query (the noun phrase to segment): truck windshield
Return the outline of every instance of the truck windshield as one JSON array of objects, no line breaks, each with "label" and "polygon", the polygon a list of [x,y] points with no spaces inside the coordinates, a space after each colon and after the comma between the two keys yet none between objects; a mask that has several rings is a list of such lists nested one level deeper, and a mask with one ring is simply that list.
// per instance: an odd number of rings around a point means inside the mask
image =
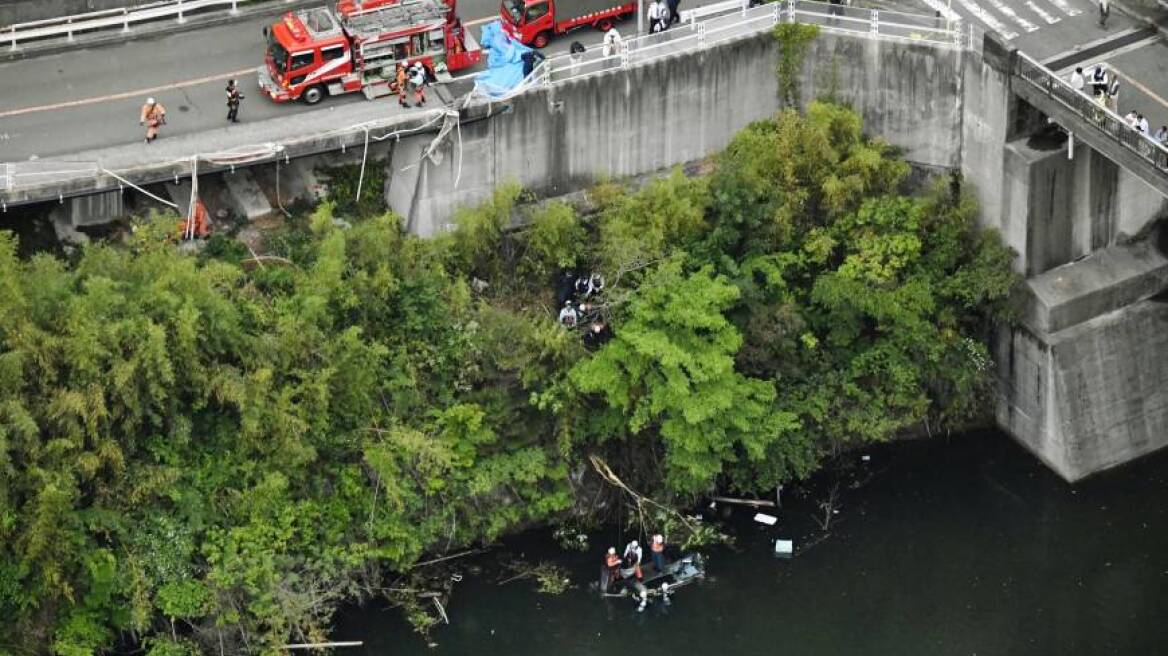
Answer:
[{"label": "truck windshield", "polygon": [[287,69],[288,55],[288,51],[281,46],[273,33],[269,32],[267,53],[270,55],[274,66],[279,73],[285,73]]},{"label": "truck windshield", "polygon": [[522,24],[523,20],[523,13],[524,9],[522,0],[503,0],[502,4],[503,14],[508,17],[513,24],[517,26]]}]

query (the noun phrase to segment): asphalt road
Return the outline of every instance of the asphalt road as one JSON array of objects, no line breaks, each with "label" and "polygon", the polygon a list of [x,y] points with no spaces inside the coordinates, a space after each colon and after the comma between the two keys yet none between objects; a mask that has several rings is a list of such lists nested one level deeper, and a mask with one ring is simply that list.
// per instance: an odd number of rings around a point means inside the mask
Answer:
[{"label": "asphalt road", "polygon": [[[138,124],[138,112],[146,97],[154,96],[167,108],[168,120],[160,138],[227,126],[223,91],[228,78],[236,77],[245,96],[240,119],[241,143],[245,143],[246,122],[308,112],[323,112],[342,103],[368,102],[360,93],[333,97],[312,108],[300,103],[275,104],[260,94],[254,69],[262,63],[264,47],[261,30],[274,19],[270,16],[157,37],[135,39],[116,45],[91,48],[0,64],[0,162],[66,156],[71,153],[142,140],[144,130]],[[498,4],[493,0],[463,0],[458,11],[478,39],[480,25],[497,16]],[[545,51],[549,54],[565,51],[573,40],[597,45],[603,35],[587,28],[553,41]],[[618,28],[628,36],[635,31],[635,21],[628,21]],[[683,0],[682,8],[709,3]]]}]

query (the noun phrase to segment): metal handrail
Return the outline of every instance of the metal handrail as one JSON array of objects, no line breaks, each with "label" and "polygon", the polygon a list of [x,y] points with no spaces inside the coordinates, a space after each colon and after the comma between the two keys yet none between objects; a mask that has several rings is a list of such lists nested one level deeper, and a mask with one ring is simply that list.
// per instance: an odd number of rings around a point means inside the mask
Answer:
[{"label": "metal handrail", "polygon": [[[185,15],[209,8],[230,6],[230,13],[237,13],[239,4],[251,2],[256,0],[164,0],[144,5],[97,11],[62,17],[14,24],[0,28],[0,43],[7,42],[12,50],[17,49],[18,43],[41,39],[64,36],[71,42],[75,33],[120,27],[123,32],[129,31],[131,24],[162,19],[173,18],[180,23],[185,22]],[[294,0],[282,0],[287,4]]]},{"label": "metal handrail", "polygon": [[846,6],[808,0],[785,0],[751,7],[745,0],[728,0],[720,3],[682,12],[685,20],[670,29],[626,40],[622,43],[620,55],[603,56],[602,47],[595,47],[581,54],[562,53],[548,58],[546,78],[553,83],[590,75],[605,70],[649,62],[672,53],[701,49],[732,38],[763,32],[782,22],[791,22],[817,25],[827,31],[918,42],[947,47],[968,48],[971,42],[964,24],[928,16]]},{"label": "metal handrail", "polygon": [[1138,131],[1112,110],[1095,102],[1091,98],[1033,58],[1019,51],[1016,60],[1014,75],[1044,92],[1049,98],[1060,103],[1099,131],[1131,152],[1150,163],[1158,170],[1168,176],[1168,147],[1158,142],[1149,135]]}]

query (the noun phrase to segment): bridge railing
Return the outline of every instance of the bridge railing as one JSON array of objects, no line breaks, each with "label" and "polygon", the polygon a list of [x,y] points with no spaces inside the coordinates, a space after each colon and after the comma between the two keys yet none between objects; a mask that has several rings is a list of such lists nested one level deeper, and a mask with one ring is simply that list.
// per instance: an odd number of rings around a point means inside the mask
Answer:
[{"label": "bridge railing", "polygon": [[577,78],[613,68],[625,67],[654,60],[670,54],[702,49],[723,41],[768,30],[781,23],[797,23],[815,25],[828,32],[850,33],[872,38],[887,38],[954,47],[967,47],[968,31],[963,24],[929,16],[847,6],[807,0],[788,0],[752,6],[745,0],[730,0],[683,12],[681,23],[661,32],[624,40],[619,48],[594,47],[585,53],[556,55],[548,59],[545,81],[556,82]]},{"label": "bridge railing", "polygon": [[1050,98],[1068,108],[1102,133],[1136,155],[1152,164],[1168,176],[1168,147],[1156,141],[1148,134],[1138,131],[1117,114],[1100,104],[1034,59],[1019,51],[1016,58],[1015,75],[1043,92]]},{"label": "bridge railing", "polygon": [[[236,13],[240,4],[246,4],[256,0],[163,0],[158,2],[86,13],[9,25],[0,28],[0,44],[7,43],[10,49],[16,49],[20,43],[42,39],[64,37],[71,41],[77,33],[114,29],[127,32],[133,24],[154,21],[172,19],[180,23],[185,22],[187,15],[209,9],[229,7],[229,12]],[[282,0],[287,4],[294,0]]]}]

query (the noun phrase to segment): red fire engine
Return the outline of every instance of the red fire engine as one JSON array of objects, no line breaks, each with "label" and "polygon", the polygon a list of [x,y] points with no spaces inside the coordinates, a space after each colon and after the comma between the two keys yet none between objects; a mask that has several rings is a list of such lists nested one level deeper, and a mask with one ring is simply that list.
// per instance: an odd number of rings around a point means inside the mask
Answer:
[{"label": "red fire engine", "polygon": [[481,58],[482,50],[456,16],[456,0],[338,0],[335,10],[325,7],[289,12],[264,32],[267,42],[265,65],[258,68],[259,86],[273,101],[284,102],[302,99],[309,104],[316,104],[326,95],[362,91],[370,98],[387,95],[398,62],[408,65],[420,60],[441,80],[449,78],[449,73],[476,64]]},{"label": "red fire engine", "polygon": [[504,31],[520,42],[538,48],[545,48],[553,34],[561,34],[580,27],[591,26],[603,31],[610,29],[615,22],[634,15],[637,9],[637,0],[503,0],[500,9]]}]

